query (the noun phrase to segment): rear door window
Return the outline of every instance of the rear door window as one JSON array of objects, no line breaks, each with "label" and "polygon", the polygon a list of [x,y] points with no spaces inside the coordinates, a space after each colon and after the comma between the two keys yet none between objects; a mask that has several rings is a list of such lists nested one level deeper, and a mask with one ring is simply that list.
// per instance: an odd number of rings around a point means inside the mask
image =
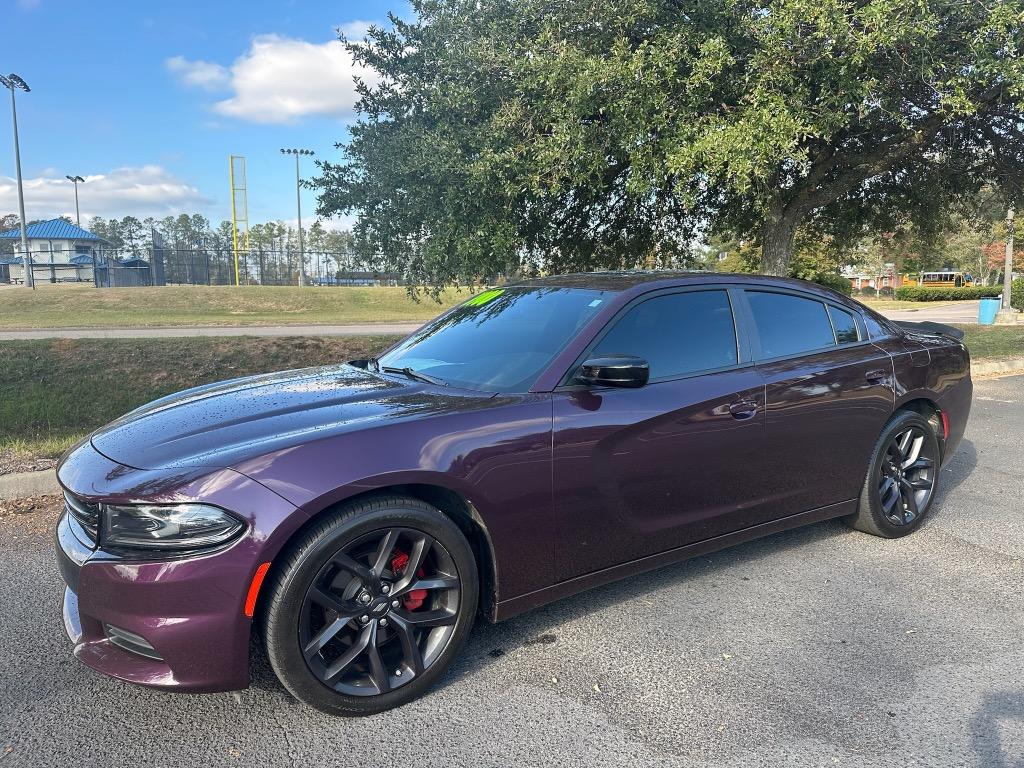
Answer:
[{"label": "rear door window", "polygon": [[836,341],[824,302],[788,294],[748,290],[746,294],[760,342],[761,358],[766,359],[797,354],[834,346]]}]

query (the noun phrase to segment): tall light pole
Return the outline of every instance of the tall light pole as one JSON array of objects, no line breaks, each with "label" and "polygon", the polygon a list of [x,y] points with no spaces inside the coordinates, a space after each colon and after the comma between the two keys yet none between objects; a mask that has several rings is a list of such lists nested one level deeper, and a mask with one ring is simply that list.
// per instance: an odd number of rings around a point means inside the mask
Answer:
[{"label": "tall light pole", "polygon": [[301,197],[300,192],[301,186],[300,175],[299,158],[304,155],[309,156],[315,155],[312,150],[291,148],[287,149],[281,148],[281,153],[295,156],[296,180],[296,191],[298,226],[299,264],[299,285],[303,287],[306,283],[304,265],[304,252],[301,213]]},{"label": "tall light pole", "polygon": [[27,226],[24,203],[23,187],[15,96],[15,90],[20,89],[28,93],[30,89],[26,82],[19,76],[13,73],[6,76],[0,75],[0,84],[9,89],[11,94],[13,129],[20,220],[23,263],[25,274],[25,286],[34,289],[34,276],[32,270],[31,255],[28,248],[27,233]]},{"label": "tall light pole", "polygon": [[996,316],[995,324],[1016,324],[1020,313],[1011,306],[1015,224],[1015,212],[1012,203],[1007,209],[1006,224],[1007,234],[1006,234],[1003,288],[1001,307]]},{"label": "tall light pole", "polygon": [[80,229],[81,225],[79,207],[78,189],[77,188],[79,182],[83,183],[86,181],[83,177],[76,175],[75,176],[67,175],[66,178],[74,184],[75,193],[76,221],[77,225]]}]

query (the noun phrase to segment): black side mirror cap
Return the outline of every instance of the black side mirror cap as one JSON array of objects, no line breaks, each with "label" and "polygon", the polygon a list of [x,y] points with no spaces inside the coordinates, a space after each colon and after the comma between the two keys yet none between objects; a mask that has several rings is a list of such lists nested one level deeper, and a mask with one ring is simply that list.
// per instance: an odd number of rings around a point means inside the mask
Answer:
[{"label": "black side mirror cap", "polygon": [[614,355],[587,359],[581,366],[574,377],[575,381],[592,386],[602,386],[632,388],[643,387],[648,381],[650,372],[648,362],[641,358],[629,355]]}]

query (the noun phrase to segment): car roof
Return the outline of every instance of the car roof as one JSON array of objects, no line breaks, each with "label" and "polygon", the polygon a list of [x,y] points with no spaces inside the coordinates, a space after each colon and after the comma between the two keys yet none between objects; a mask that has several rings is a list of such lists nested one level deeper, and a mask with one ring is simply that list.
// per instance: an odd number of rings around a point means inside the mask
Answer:
[{"label": "car roof", "polygon": [[609,291],[625,291],[640,287],[652,288],[679,285],[707,283],[734,283],[791,288],[832,297],[841,295],[820,285],[803,280],[748,273],[723,273],[700,270],[625,270],[621,271],[602,271],[553,275],[509,283],[506,287],[551,287],[574,288]]},{"label": "car roof", "polygon": [[559,287],[619,291],[648,283],[669,280],[682,280],[697,275],[710,274],[700,271],[664,270],[623,270],[621,271],[600,271],[552,275],[519,281],[509,284],[509,287]]}]

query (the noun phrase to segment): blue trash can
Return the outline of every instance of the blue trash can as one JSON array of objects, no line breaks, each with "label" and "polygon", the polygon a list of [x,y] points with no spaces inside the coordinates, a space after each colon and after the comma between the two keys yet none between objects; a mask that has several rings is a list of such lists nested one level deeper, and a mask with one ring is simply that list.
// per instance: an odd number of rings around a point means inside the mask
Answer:
[{"label": "blue trash can", "polygon": [[982,298],[980,302],[978,320],[979,324],[988,325],[994,324],[997,313],[1001,307],[1002,298]]}]

